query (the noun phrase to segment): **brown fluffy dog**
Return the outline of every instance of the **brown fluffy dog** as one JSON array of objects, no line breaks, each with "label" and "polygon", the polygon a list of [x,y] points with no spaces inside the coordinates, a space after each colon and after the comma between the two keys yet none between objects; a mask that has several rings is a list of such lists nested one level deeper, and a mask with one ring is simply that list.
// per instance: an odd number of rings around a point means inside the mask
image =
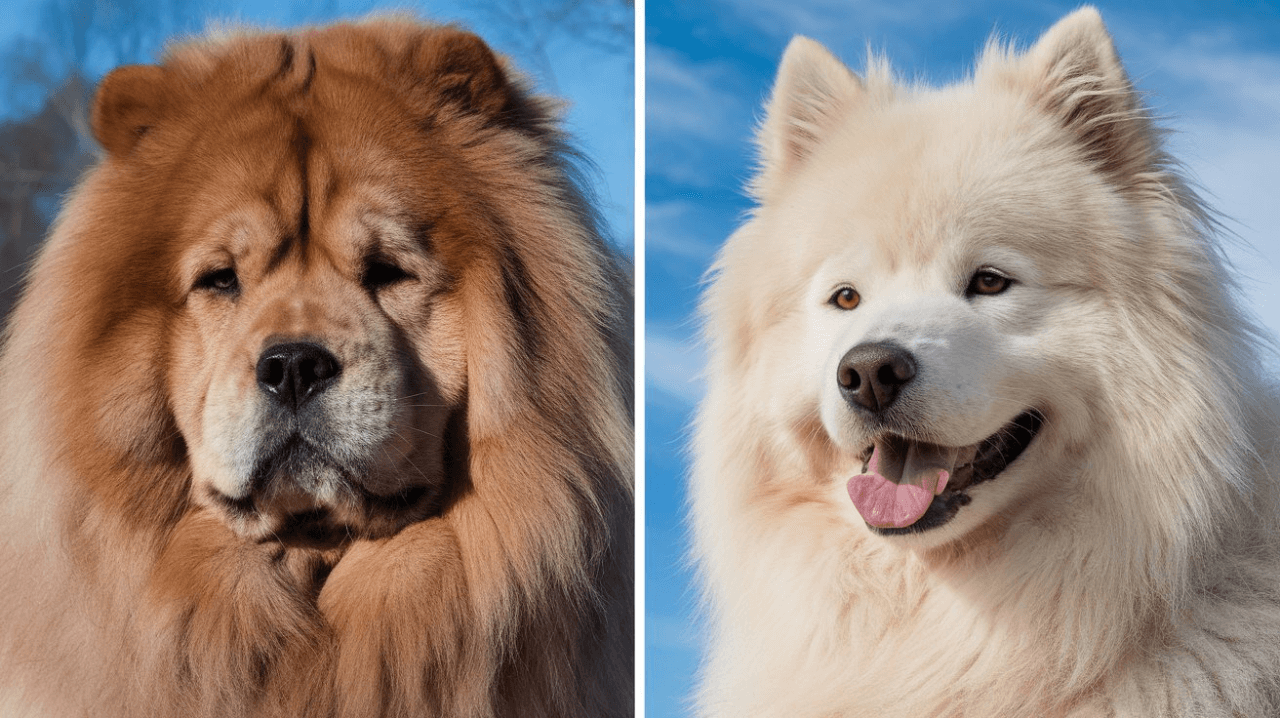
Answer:
[{"label": "brown fluffy dog", "polygon": [[481,40],[465,32],[400,19],[281,34],[234,34],[175,47],[160,66],[121,67],[102,81],[91,123],[108,156],[76,190],[35,267],[9,332],[1,377],[4,542],[0,548],[0,702],[13,713],[152,715],[189,714],[631,714],[632,705],[632,514],[629,291],[570,172],[550,104],[531,95]]}]

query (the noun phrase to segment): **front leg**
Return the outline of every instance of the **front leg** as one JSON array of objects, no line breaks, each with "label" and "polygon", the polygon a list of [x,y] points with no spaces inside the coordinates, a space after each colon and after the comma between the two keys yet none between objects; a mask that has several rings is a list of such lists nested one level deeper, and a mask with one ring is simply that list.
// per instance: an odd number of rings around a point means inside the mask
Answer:
[{"label": "front leg", "polygon": [[294,673],[294,666],[324,649],[327,632],[314,603],[327,565],[336,559],[316,550],[289,550],[278,544],[245,541],[209,513],[197,510],[183,518],[170,534],[151,579],[148,600],[152,606],[138,611],[140,659],[152,665],[152,672],[138,676],[157,678],[156,686],[143,689],[138,712],[151,715],[160,707],[174,708],[174,714],[213,715],[247,715],[256,713],[269,680]]},{"label": "front leg", "polygon": [[328,676],[339,715],[481,716],[493,714],[491,691],[497,660],[493,640],[484,629],[483,618],[476,618],[469,597],[459,542],[450,525],[440,517],[409,526],[391,538],[356,542],[334,569],[320,594],[319,607],[336,636],[336,654]]}]

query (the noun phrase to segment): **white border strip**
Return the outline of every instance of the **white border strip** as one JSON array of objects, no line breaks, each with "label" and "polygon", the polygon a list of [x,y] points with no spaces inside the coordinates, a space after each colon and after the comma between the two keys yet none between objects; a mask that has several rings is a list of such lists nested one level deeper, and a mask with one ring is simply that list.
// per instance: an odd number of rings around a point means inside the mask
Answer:
[{"label": "white border strip", "polygon": [[635,150],[634,161],[634,329],[634,413],[636,504],[635,527],[635,623],[635,717],[645,717],[645,521],[646,517],[645,440],[645,267],[645,166],[645,0],[636,0],[634,20],[634,94],[635,98],[634,113]]}]

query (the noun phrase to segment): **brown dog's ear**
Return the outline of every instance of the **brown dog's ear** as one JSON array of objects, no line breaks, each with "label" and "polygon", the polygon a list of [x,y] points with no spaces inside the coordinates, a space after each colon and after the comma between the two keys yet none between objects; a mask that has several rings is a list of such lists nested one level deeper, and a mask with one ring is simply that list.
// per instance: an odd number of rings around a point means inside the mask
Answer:
[{"label": "brown dog's ear", "polygon": [[165,73],[162,68],[152,65],[132,65],[118,68],[109,73],[99,84],[91,114],[91,125],[95,138],[112,156],[121,157],[129,154],[138,141],[159,119],[166,93]]},{"label": "brown dog's ear", "polygon": [[427,34],[414,48],[412,62],[436,107],[451,106],[462,112],[496,118],[512,104],[516,93],[496,55],[480,38],[468,32],[445,28]]}]

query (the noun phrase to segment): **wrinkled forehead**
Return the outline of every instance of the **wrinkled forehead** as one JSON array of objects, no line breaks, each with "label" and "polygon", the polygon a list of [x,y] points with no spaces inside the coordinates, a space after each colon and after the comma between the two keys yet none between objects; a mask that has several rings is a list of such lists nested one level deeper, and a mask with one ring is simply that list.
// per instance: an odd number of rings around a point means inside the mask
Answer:
[{"label": "wrinkled forehead", "polygon": [[[375,108],[382,93],[364,93],[351,101],[366,109],[359,110],[347,105],[330,105],[325,98],[326,83],[317,80],[304,103],[288,103],[278,98],[247,98],[194,126],[175,173],[177,182],[198,191],[232,193],[263,200],[282,209],[299,207],[304,201],[320,211],[347,185],[385,187],[387,192],[401,191],[408,164],[423,152],[412,132],[394,132],[393,107]],[[381,123],[367,117],[371,108],[384,116]]]},{"label": "wrinkled forehead", "polygon": [[307,223],[302,216],[309,208],[284,206],[260,199],[205,214],[202,222],[193,223],[193,232],[186,237],[180,263],[183,277],[192,278],[209,267],[233,262],[242,269],[262,275],[286,261],[323,262],[336,268],[359,267],[373,256],[398,257],[426,250],[425,224],[394,204],[386,204],[380,194],[349,191],[342,196],[330,200],[331,210],[323,217]]},{"label": "wrinkled forehead", "polygon": [[189,160],[181,167],[172,191],[191,195],[181,235],[195,256],[222,253],[239,258],[263,254],[281,257],[301,250],[328,256],[336,262],[350,262],[378,248],[411,251],[424,228],[433,224],[433,209],[445,205],[434,198],[445,186],[427,181],[430,173],[409,171],[405,149],[356,125],[335,122],[329,112],[303,113],[278,103],[262,102],[249,106],[232,122],[208,128],[194,139]]}]

